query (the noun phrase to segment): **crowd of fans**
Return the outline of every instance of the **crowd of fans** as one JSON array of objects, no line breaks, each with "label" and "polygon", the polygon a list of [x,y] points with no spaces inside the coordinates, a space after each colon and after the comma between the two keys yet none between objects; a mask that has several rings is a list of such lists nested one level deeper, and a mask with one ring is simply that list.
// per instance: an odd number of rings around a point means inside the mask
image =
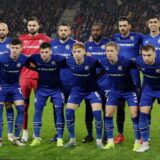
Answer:
[{"label": "crowd of fans", "polygon": [[[80,0],[81,4],[79,8],[76,8],[77,12],[75,16],[74,21],[72,26],[73,32],[72,36],[78,40],[85,41],[89,37],[91,26],[94,22],[102,23],[104,26],[104,36],[111,38],[113,34],[118,31],[117,24],[117,20],[120,15],[125,15],[129,17],[131,21],[132,25],[132,30],[144,33],[145,35],[147,32],[146,21],[146,17],[150,14],[159,14],[160,4],[159,0],[151,0],[153,1],[147,0]],[[57,26],[63,12],[67,6],[72,6],[77,0],[63,0],[59,1],[51,0],[26,0],[28,1],[22,0],[0,0],[0,20],[4,21],[8,24],[10,32],[11,37],[17,36],[21,33],[26,33],[26,25],[28,17],[32,16],[36,16],[40,19],[41,27],[40,31],[46,34],[51,37],[56,37],[56,32]]]},{"label": "crowd of fans", "polygon": [[89,0],[82,0],[80,8],[77,11],[74,21],[73,29],[75,37],[75,38],[83,41],[87,39],[89,37],[91,26],[94,22],[102,23],[104,26],[104,36],[111,38],[114,33],[118,31],[117,25],[117,21],[119,16],[127,16],[130,18],[132,26],[132,30],[135,31],[141,32],[145,34],[147,33],[146,21],[146,17],[150,14],[159,14],[160,6],[160,2],[157,0],[149,1],[151,0],[95,0],[97,1]]}]

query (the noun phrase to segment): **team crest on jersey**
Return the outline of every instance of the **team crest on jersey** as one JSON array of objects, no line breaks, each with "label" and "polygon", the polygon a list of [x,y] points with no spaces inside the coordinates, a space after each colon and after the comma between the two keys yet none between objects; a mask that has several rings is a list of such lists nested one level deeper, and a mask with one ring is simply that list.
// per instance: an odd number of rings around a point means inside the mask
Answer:
[{"label": "team crest on jersey", "polygon": [[58,45],[57,47],[56,45],[52,48],[57,49]]},{"label": "team crest on jersey", "polygon": [[123,70],[122,66],[118,66],[118,70],[122,71]]},{"label": "team crest on jersey", "polygon": [[158,44],[160,44],[160,38],[158,41]]},{"label": "team crest on jersey", "polygon": [[10,65],[8,64],[4,64],[5,67],[8,67]]},{"label": "team crest on jersey", "polygon": [[21,65],[19,62],[17,65],[18,68],[22,66]]},{"label": "team crest on jersey", "polygon": [[67,45],[64,47],[68,50],[71,48],[69,47],[71,46]]},{"label": "team crest on jersey", "polygon": [[40,45],[42,42],[43,44],[43,40],[39,40]]},{"label": "team crest on jersey", "polygon": [[90,51],[92,49],[94,48],[91,46],[89,46]]},{"label": "team crest on jersey", "polygon": [[160,73],[160,68],[158,69],[156,69],[156,73]]},{"label": "team crest on jersey", "polygon": [[134,40],[134,36],[130,36],[130,40]]},{"label": "team crest on jersey", "polygon": [[56,64],[55,61],[51,61],[51,64],[54,65]]},{"label": "team crest on jersey", "polygon": [[85,66],[85,70],[89,70],[89,66]]},{"label": "team crest on jersey", "polygon": [[141,67],[141,70],[144,71],[146,71],[144,70],[146,69]]},{"label": "team crest on jersey", "polygon": [[108,66],[107,68],[104,69],[109,70]]},{"label": "team crest on jersey", "polygon": [[7,44],[6,47],[7,48],[9,49],[9,44]]},{"label": "team crest on jersey", "polygon": [[102,44],[101,49],[105,49],[105,45],[103,45]]},{"label": "team crest on jersey", "polygon": [[145,44],[148,44],[150,42],[147,40],[146,39]]}]

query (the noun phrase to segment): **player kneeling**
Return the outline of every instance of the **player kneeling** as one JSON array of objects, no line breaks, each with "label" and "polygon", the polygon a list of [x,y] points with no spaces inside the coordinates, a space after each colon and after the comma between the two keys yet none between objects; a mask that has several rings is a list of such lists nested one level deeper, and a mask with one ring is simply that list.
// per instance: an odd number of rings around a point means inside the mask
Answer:
[{"label": "player kneeling", "polygon": [[83,99],[84,99],[90,102],[95,120],[96,126],[96,142],[97,148],[103,149],[102,139],[101,141],[102,135],[102,125],[103,125],[101,112],[102,108],[101,102],[101,98],[98,92],[97,93],[96,74],[96,68],[98,67],[99,63],[91,57],[87,56],[85,56],[85,50],[84,45],[80,43],[75,43],[72,50],[73,55],[74,56],[68,59],[67,60],[67,65],[71,71],[73,75],[73,87],[71,91],[71,93],[68,99],[66,111],[66,123],[69,134],[70,139],[69,142],[63,147],[72,147],[76,146],[75,132],[74,130],[75,114],[75,110],[80,104]]},{"label": "player kneeling", "polygon": [[138,101],[136,92],[136,88],[132,79],[130,72],[131,69],[135,67],[135,65],[128,59],[124,57],[118,55],[119,51],[119,49],[118,45],[114,42],[110,42],[105,45],[106,54],[106,58],[104,58],[101,62],[102,67],[105,69],[107,74],[108,74],[111,84],[111,89],[108,95],[107,101],[106,101],[105,122],[105,129],[107,133],[108,141],[107,145],[103,148],[108,149],[115,148],[114,142],[113,139],[113,131],[114,127],[113,122],[113,117],[118,105],[120,100],[123,99],[127,102],[129,107],[132,120],[135,137],[135,141],[133,151],[134,151],[140,147],[140,134],[139,129],[138,108]]},{"label": "player kneeling", "polygon": [[40,129],[42,125],[42,115],[44,107],[48,98],[51,97],[52,101],[54,104],[56,115],[56,126],[58,134],[57,144],[58,148],[59,146],[63,146],[62,135],[63,137],[64,125],[64,115],[63,111],[64,105],[64,97],[60,88],[61,88],[60,84],[59,73],[60,68],[65,64],[65,60],[66,59],[61,56],[55,55],[52,54],[51,47],[50,43],[45,42],[41,44],[40,49],[40,54],[36,54],[31,56],[28,61],[33,63],[36,67],[37,72],[39,77],[38,82],[38,86],[36,91],[35,100],[34,124],[34,130],[35,138],[30,145],[31,146],[36,146],[40,144]]}]

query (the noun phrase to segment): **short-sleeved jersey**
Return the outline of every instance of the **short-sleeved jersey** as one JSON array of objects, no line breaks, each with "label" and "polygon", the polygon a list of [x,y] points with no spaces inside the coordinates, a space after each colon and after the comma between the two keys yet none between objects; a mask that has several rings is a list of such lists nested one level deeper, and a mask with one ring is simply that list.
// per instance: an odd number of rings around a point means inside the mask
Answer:
[{"label": "short-sleeved jersey", "polygon": [[35,64],[38,74],[39,78],[38,81],[38,87],[53,88],[60,87],[60,80],[59,71],[62,66],[65,66],[65,58],[61,56],[55,55],[51,55],[51,57],[48,62],[43,61],[43,60],[40,56],[40,54],[35,54],[28,58],[28,61],[33,63],[34,64]]},{"label": "short-sleeved jersey", "polygon": [[150,44],[154,46],[155,46],[156,51],[159,55],[160,53],[160,34],[154,37],[149,34],[147,35],[145,35],[143,39],[143,46],[148,45],[146,44]]},{"label": "short-sleeved jersey", "polygon": [[131,76],[130,71],[134,66],[132,61],[129,60],[129,59],[122,56],[118,56],[118,60],[115,64],[111,64],[107,58],[103,59],[101,62],[102,67],[105,69],[107,74],[108,74],[112,90],[125,91],[130,91],[135,89],[136,88],[133,81]]},{"label": "short-sleeved jersey", "polygon": [[139,54],[140,47],[142,44],[143,35],[139,33],[135,32],[130,32],[128,36],[127,37],[123,37],[120,33],[115,34],[112,39],[114,41],[118,44],[120,48],[119,53],[120,56],[122,56],[126,57],[130,59],[132,58],[136,58]]},{"label": "short-sleeved jersey", "polygon": [[156,57],[155,63],[151,65],[146,65],[144,61],[143,60],[142,56],[137,57],[136,62],[137,67],[142,71],[144,77],[143,81],[143,85],[141,86],[146,87],[148,87],[154,90],[160,90],[160,54],[157,54]]},{"label": "short-sleeved jersey", "polygon": [[[34,36],[30,36],[30,34],[24,34],[19,37],[19,38],[22,42],[22,46],[23,48],[22,53],[27,56],[33,55],[34,54],[39,53],[41,43],[45,42],[49,42],[52,40],[49,37],[43,34],[38,33],[38,34]],[[36,72],[31,70],[24,67],[21,74],[21,77],[25,78],[29,78],[36,79],[38,78],[38,76]]]},{"label": "short-sleeved jersey", "polygon": [[9,45],[11,41],[11,38],[8,38],[8,37],[4,40],[6,41],[0,42],[0,55],[5,54],[3,53],[8,53],[9,51]]},{"label": "short-sleeved jersey", "polygon": [[[54,41],[53,39],[51,43],[52,47],[52,53],[55,55],[60,55],[66,58],[66,59],[72,56],[72,48],[75,42],[75,40],[69,39],[67,41],[63,42],[60,41],[60,39],[54,39]],[[73,76],[72,78],[72,74],[70,70],[66,68],[64,68],[60,70],[60,79],[62,82],[63,83],[67,84],[72,82]]]},{"label": "short-sleeved jersey", "polygon": [[15,85],[19,85],[19,78],[22,67],[24,67],[26,65],[27,61],[27,57],[22,54],[21,53],[18,59],[14,61],[15,60],[11,59],[10,54],[9,52],[0,56],[0,86],[6,86]]},{"label": "short-sleeved jersey", "polygon": [[85,92],[93,91],[97,90],[96,75],[96,69],[98,66],[99,62],[93,58],[88,56],[84,56],[84,62],[80,65],[78,65],[73,57],[68,58],[66,62],[68,67],[71,71],[73,75],[73,89],[78,89]]}]

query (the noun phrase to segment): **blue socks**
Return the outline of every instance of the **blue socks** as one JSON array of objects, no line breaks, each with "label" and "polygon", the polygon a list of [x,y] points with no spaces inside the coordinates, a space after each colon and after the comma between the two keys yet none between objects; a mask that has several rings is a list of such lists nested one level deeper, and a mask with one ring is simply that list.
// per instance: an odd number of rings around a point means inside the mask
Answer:
[{"label": "blue socks", "polygon": [[13,133],[13,129],[14,115],[14,111],[12,107],[10,108],[6,108],[6,114],[8,125],[8,133]]},{"label": "blue socks", "polygon": [[105,130],[107,134],[107,138],[109,139],[113,139],[113,131],[114,127],[113,122],[113,117],[110,117],[106,116],[105,119]]},{"label": "blue socks", "polygon": [[62,138],[64,129],[64,119],[63,106],[55,106],[55,112],[54,110],[56,117],[56,127],[58,134],[58,138]]},{"label": "blue socks", "polygon": [[133,128],[136,140],[140,140],[140,136],[139,123],[139,117],[134,117],[136,118],[132,118],[133,126]]},{"label": "blue socks", "polygon": [[3,125],[3,104],[0,104],[0,139],[2,139],[2,135]]},{"label": "blue socks", "polygon": [[74,125],[74,118],[75,110],[73,109],[66,108],[66,123],[69,134],[70,139],[71,138],[75,138]]},{"label": "blue socks", "polygon": [[141,135],[142,137],[143,142],[147,142],[149,137],[149,125],[148,118],[148,114],[146,114],[142,112],[140,112],[139,126]]},{"label": "blue socks", "polygon": [[17,114],[15,122],[15,137],[19,137],[22,127],[23,123],[24,110],[24,106],[22,105],[18,105],[17,107],[16,105]]},{"label": "blue socks", "polygon": [[101,139],[102,137],[102,128],[103,124],[102,119],[102,115],[101,110],[95,110],[97,111],[93,111],[94,119],[95,117],[96,131],[96,139]]}]

